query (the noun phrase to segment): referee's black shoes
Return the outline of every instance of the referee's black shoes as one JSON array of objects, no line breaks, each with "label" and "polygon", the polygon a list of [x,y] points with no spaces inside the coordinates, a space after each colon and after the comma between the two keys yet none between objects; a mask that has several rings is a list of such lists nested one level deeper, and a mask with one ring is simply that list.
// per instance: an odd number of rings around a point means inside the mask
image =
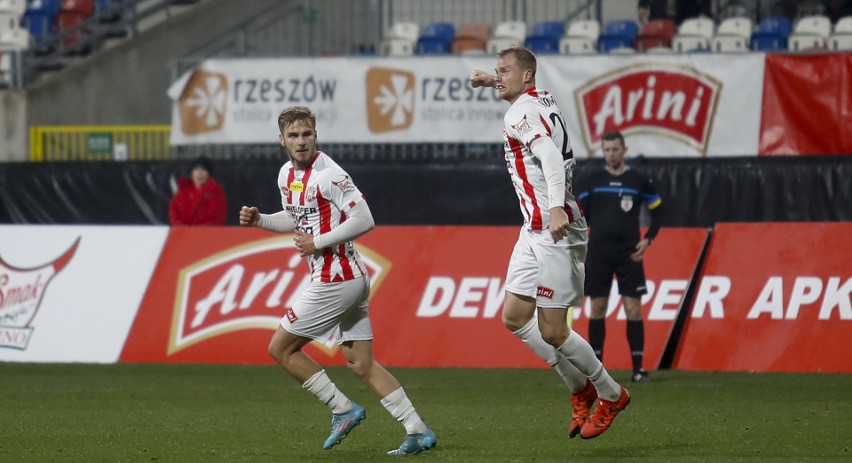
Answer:
[{"label": "referee's black shoes", "polygon": [[650,382],[650,378],[646,370],[642,369],[636,371],[634,371],[631,378],[633,383],[634,382]]}]

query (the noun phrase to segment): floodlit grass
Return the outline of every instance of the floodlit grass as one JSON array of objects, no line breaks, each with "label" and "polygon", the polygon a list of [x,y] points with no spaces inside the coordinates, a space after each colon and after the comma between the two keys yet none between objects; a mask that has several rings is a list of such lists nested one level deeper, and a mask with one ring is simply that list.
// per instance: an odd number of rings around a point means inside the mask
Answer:
[{"label": "floodlit grass", "polygon": [[[565,431],[570,408],[567,390],[551,370],[394,369],[418,410],[439,436],[437,448],[416,458],[438,462],[612,461],[620,458],[638,461],[819,461],[852,459],[852,375],[653,372],[651,384],[629,384],[627,371],[613,374],[629,388],[634,400],[606,434],[594,440],[568,439]],[[22,364],[0,363],[0,462],[161,462],[260,461],[293,462],[320,461],[386,461],[385,452],[399,445],[405,433],[359,380],[343,368],[328,368],[331,378],[353,399],[365,407],[369,416],[342,444],[330,451],[321,450],[331,419],[326,407],[275,366]]]}]

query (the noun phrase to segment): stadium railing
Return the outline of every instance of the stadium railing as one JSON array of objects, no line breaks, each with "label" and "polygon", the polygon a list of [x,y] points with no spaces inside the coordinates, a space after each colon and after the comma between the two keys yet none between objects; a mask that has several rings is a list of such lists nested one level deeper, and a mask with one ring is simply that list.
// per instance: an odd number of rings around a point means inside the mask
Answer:
[{"label": "stadium railing", "polygon": [[170,148],[169,144],[170,126],[154,126],[38,126],[30,128],[30,160],[35,162],[48,161],[96,161],[127,160],[131,161],[152,160],[170,160]]}]

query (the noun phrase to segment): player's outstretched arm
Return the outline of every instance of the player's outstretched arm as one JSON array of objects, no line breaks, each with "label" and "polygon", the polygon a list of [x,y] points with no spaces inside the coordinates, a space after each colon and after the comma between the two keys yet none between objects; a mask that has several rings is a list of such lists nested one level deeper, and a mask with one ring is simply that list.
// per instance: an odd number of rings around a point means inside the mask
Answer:
[{"label": "player's outstretched arm", "polygon": [[256,207],[250,207],[242,206],[240,213],[240,225],[248,227],[255,226],[270,231],[282,233],[292,232],[297,227],[290,214],[285,211],[280,211],[274,214],[261,214]]},{"label": "player's outstretched arm", "polygon": [[473,88],[482,87],[494,87],[494,76],[491,75],[479,69],[475,69],[471,71],[470,79],[470,83]]}]

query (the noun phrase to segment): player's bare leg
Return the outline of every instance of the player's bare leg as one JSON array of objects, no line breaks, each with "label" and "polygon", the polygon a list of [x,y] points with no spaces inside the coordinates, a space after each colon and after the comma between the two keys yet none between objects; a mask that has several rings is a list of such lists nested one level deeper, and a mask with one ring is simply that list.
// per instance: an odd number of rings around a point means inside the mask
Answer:
[{"label": "player's bare leg", "polygon": [[320,366],[302,351],[303,347],[312,340],[289,332],[279,326],[272,338],[269,347],[269,352],[275,361],[300,383],[302,387],[313,394],[332,410],[332,420],[331,433],[322,446],[327,450],[343,440],[349,432],[365,418],[365,413],[364,409],[347,398],[335,385]]},{"label": "player's bare leg", "polygon": [[641,309],[641,298],[630,296],[622,296],[623,304],[627,320],[626,324],[628,342],[631,352],[631,357],[633,370],[632,377],[632,382],[649,382],[650,378],[647,372],[643,367],[644,347],[644,327]]},{"label": "player's bare leg", "polygon": [[609,300],[608,296],[590,297],[590,305],[591,310],[589,320],[588,340],[599,360],[603,361],[603,350],[606,334],[606,322],[605,318]]},{"label": "player's bare leg", "polygon": [[388,452],[389,455],[407,455],[419,453],[433,448],[437,442],[435,434],[422,420],[398,380],[381,365],[374,360],[371,340],[344,342],[341,346],[344,357],[350,370],[358,376],[371,389],[391,415],[406,428],[406,436],[399,448]]}]

